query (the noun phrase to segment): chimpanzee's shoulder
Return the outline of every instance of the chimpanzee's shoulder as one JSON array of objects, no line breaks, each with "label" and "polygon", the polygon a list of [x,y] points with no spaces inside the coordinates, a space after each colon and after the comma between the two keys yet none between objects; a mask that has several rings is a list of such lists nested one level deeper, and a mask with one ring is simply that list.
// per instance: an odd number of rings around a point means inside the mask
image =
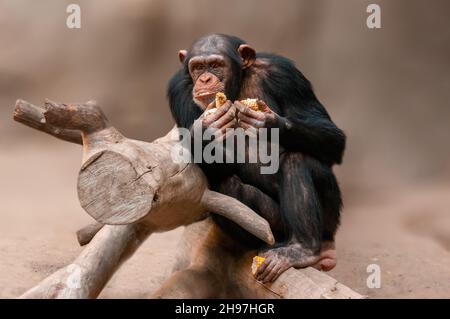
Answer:
[{"label": "chimpanzee's shoulder", "polygon": [[295,64],[292,60],[283,56],[271,53],[260,52],[262,53],[257,53],[256,58],[256,62],[261,68],[265,68],[267,72],[271,73],[275,72],[276,73],[287,73],[291,75],[294,73],[300,73]]},{"label": "chimpanzee's shoulder", "polygon": [[298,68],[296,67],[294,62],[286,57],[270,53],[258,53],[256,56],[255,67],[258,71],[256,72],[259,76],[265,92],[274,95],[280,95],[280,91],[284,93],[282,95],[288,96],[292,99],[297,98],[302,99],[306,96],[313,96],[312,85]]}]

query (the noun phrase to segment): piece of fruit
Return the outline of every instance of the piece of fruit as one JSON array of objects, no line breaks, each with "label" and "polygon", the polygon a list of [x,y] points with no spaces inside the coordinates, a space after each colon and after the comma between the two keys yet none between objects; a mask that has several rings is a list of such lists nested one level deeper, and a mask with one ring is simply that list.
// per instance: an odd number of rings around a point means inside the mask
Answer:
[{"label": "piece of fruit", "polygon": [[226,102],[227,98],[225,94],[221,92],[218,92],[216,95],[215,100],[216,108],[219,108]]},{"label": "piece of fruit", "polygon": [[264,261],[265,259],[264,257],[256,256],[253,259],[253,260],[251,268],[252,274],[255,275],[258,269]]},{"label": "piece of fruit", "polygon": [[258,99],[252,99],[249,98],[245,99],[240,101],[240,102],[245,105],[256,111],[260,111],[259,105],[258,103]]}]

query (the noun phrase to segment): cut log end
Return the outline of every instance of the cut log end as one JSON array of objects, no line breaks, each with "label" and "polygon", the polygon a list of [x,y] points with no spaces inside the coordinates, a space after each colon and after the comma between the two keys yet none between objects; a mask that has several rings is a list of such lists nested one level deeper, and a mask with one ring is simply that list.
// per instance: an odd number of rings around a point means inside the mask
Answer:
[{"label": "cut log end", "polygon": [[111,151],[102,151],[104,152],[94,154],[91,158],[87,160],[81,169],[78,178],[78,195],[81,205],[87,213],[100,223],[105,224],[119,225],[128,224],[136,222],[147,215],[151,209],[154,195],[153,190],[136,170],[128,158],[121,154]]}]

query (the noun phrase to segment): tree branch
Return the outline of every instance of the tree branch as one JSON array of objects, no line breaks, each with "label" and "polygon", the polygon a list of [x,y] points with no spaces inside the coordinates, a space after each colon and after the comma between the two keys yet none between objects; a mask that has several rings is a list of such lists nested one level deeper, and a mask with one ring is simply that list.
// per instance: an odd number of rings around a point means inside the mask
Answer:
[{"label": "tree branch", "polygon": [[54,136],[60,139],[73,143],[82,145],[82,139],[80,130],[65,129],[61,128],[51,125],[46,121],[44,113],[46,112],[46,109],[40,107],[19,99],[16,102],[13,119],[18,122],[19,122],[25,125],[38,130]]}]

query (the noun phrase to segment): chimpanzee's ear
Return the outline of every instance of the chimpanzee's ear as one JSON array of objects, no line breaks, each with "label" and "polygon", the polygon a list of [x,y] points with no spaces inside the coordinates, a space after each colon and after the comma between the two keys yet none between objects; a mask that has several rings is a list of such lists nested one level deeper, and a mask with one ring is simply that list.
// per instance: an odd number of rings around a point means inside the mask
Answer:
[{"label": "chimpanzee's ear", "polygon": [[184,63],[184,61],[187,55],[187,50],[180,50],[178,53],[179,59],[181,63]]},{"label": "chimpanzee's ear", "polygon": [[253,48],[246,44],[241,44],[238,49],[239,54],[240,54],[243,66],[243,68],[247,68],[251,66],[254,62],[256,58],[256,52]]}]

